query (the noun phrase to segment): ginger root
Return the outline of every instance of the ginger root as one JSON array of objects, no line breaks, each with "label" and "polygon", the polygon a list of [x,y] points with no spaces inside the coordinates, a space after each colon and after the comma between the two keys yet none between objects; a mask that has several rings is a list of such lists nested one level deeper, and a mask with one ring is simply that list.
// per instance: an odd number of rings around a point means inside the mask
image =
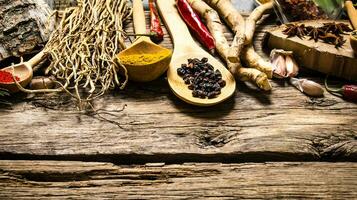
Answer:
[{"label": "ginger root", "polygon": [[[239,55],[242,60],[246,63],[248,67],[251,67],[263,72],[269,77],[267,78],[272,78],[272,64],[264,60],[261,56],[256,53],[252,45],[251,45],[255,30],[256,23],[262,16],[266,12],[273,8],[273,4],[271,2],[269,3],[263,4],[256,8],[247,19],[245,23],[245,29],[242,30],[245,32],[245,40],[244,42],[246,45],[240,55]],[[203,0],[218,11],[220,15],[224,16],[224,20],[225,19],[229,27],[233,30],[237,27],[233,26],[241,20],[239,18],[229,17],[230,16],[237,16],[238,11],[233,7],[233,9],[226,9],[231,7],[232,3],[228,0]],[[221,4],[223,2],[226,4]],[[217,6],[220,5],[220,7]]]},{"label": "ginger root", "polygon": [[[227,64],[229,71],[239,79],[242,81],[250,81],[256,84],[260,88],[264,90],[271,90],[271,86],[266,75],[262,72],[256,69],[250,68],[242,68],[240,62],[232,62],[229,57],[231,50],[229,46],[228,42],[223,32],[223,25],[219,17],[218,13],[205,3],[201,0],[188,0],[193,9],[201,15],[201,17],[205,19],[207,26],[215,40],[216,46],[217,51]],[[236,58],[239,58],[239,55],[236,55]],[[242,44],[244,43],[244,39],[241,43]],[[241,53],[236,51],[235,51],[237,53]]]},{"label": "ginger root", "polygon": [[257,54],[252,45],[248,45],[250,46],[245,47],[242,53],[242,55],[241,57],[244,62],[252,68],[254,68],[260,71],[265,73],[269,79],[271,79],[273,75],[273,68],[271,63],[267,61],[266,61],[258,54]]},{"label": "ginger root", "polygon": [[[236,10],[234,6],[231,2],[230,0],[208,0],[210,1],[205,0],[206,4],[207,3],[205,7],[209,7],[207,8],[211,9],[209,6],[216,10],[225,10],[225,12],[221,13],[222,17],[226,23],[228,23],[234,33],[234,36],[233,41],[230,47],[227,55],[230,62],[237,63],[241,62],[240,61],[240,56],[239,56],[241,52],[244,47],[245,35],[244,31],[245,29],[245,21],[242,15],[238,12],[236,12]],[[203,6],[204,2],[200,3],[199,4]]]},{"label": "ginger root", "polygon": [[266,3],[265,3],[261,5],[255,9],[253,11],[246,20],[245,33],[245,45],[247,45],[252,44],[255,31],[256,26],[256,22],[261,18],[264,13],[273,9],[273,1],[270,2]]}]

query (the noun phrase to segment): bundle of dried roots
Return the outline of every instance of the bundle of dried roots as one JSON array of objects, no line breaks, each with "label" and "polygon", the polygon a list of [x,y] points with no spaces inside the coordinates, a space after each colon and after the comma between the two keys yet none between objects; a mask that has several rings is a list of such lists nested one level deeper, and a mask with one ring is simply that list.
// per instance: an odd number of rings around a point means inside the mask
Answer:
[{"label": "bundle of dried roots", "polygon": [[[47,68],[46,73],[54,76],[60,83],[65,91],[69,93],[79,101],[79,106],[84,101],[90,101],[97,97],[102,95],[109,89],[117,87],[123,88],[128,80],[125,67],[115,60],[117,54],[125,48],[123,27],[125,20],[131,15],[131,8],[127,0],[108,0],[104,1],[98,0],[79,0],[77,7],[68,8],[63,12],[61,21],[52,34],[45,48],[45,52],[49,55],[51,62],[50,66]],[[123,71],[124,77],[118,76],[118,71]]]}]

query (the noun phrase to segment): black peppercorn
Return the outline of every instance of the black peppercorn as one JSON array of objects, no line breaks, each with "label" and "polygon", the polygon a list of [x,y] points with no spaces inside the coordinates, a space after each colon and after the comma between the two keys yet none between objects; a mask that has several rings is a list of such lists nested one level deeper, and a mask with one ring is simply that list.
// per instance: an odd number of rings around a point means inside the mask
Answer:
[{"label": "black peppercorn", "polygon": [[201,60],[202,63],[206,63],[208,60],[209,59],[205,57],[204,56]]},{"label": "black peppercorn", "polygon": [[209,99],[210,97],[210,99],[215,97],[216,96],[215,92],[209,92],[207,96]]},{"label": "black peppercorn", "polygon": [[221,80],[218,81],[219,85],[222,87],[223,87],[227,84],[226,83],[225,81],[221,79]]},{"label": "black peppercorn", "polygon": [[178,74],[184,81],[188,86],[188,89],[193,90],[191,96],[201,98],[203,99],[207,97],[211,99],[216,97],[217,95],[221,94],[221,88],[225,87],[226,83],[222,78],[222,73],[218,70],[214,70],[214,67],[208,63],[208,58],[205,57],[200,59],[196,58],[188,59],[188,64],[185,63],[181,65],[181,68],[178,68],[177,71]]},{"label": "black peppercorn", "polygon": [[179,68],[178,67],[177,72],[180,77],[184,76],[186,72],[185,71],[183,68]]}]

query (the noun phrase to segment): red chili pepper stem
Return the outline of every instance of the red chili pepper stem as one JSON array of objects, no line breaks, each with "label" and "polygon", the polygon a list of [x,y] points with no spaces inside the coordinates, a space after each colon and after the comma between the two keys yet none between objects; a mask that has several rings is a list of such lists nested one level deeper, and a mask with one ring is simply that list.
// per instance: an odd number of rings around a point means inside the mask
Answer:
[{"label": "red chili pepper stem", "polygon": [[327,91],[333,95],[344,98],[344,99],[349,100],[355,102],[357,102],[357,85],[344,85],[342,88],[338,89],[330,89],[332,88],[328,87],[327,80],[328,76],[326,76],[325,83],[325,87]]},{"label": "red chili pepper stem", "polygon": [[161,23],[159,17],[158,12],[154,4],[154,0],[149,0],[150,18],[150,32],[152,33],[151,40],[156,43],[162,42],[164,35],[163,31],[161,27]]},{"label": "red chili pepper stem", "polygon": [[327,75],[325,81],[325,86],[326,90],[330,93],[337,93],[343,95],[343,88],[338,89],[334,89],[330,88],[327,84]]}]

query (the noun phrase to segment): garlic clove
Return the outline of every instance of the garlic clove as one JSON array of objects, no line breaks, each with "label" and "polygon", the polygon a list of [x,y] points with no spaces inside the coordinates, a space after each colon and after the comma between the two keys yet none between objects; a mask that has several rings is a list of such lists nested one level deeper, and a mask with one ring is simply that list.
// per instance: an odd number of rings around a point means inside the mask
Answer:
[{"label": "garlic clove", "polygon": [[308,95],[316,97],[320,97],[324,95],[324,91],[321,85],[315,82],[305,79],[302,83],[302,88],[304,89],[304,93],[306,93]]},{"label": "garlic clove", "polygon": [[276,53],[272,53],[271,58],[271,62],[273,66],[273,76],[277,78],[285,78],[286,76],[286,62],[284,56],[280,54]]},{"label": "garlic clove", "polygon": [[308,95],[309,96],[315,97],[319,97],[323,96],[324,92],[324,91],[321,85],[317,83],[310,80],[304,79],[290,78],[290,83],[294,86],[300,91]]},{"label": "garlic clove", "polygon": [[286,72],[287,70],[286,76],[289,77],[295,77],[298,73],[299,69],[296,62],[295,62],[294,58],[290,55],[286,55],[285,59],[286,63]]}]

